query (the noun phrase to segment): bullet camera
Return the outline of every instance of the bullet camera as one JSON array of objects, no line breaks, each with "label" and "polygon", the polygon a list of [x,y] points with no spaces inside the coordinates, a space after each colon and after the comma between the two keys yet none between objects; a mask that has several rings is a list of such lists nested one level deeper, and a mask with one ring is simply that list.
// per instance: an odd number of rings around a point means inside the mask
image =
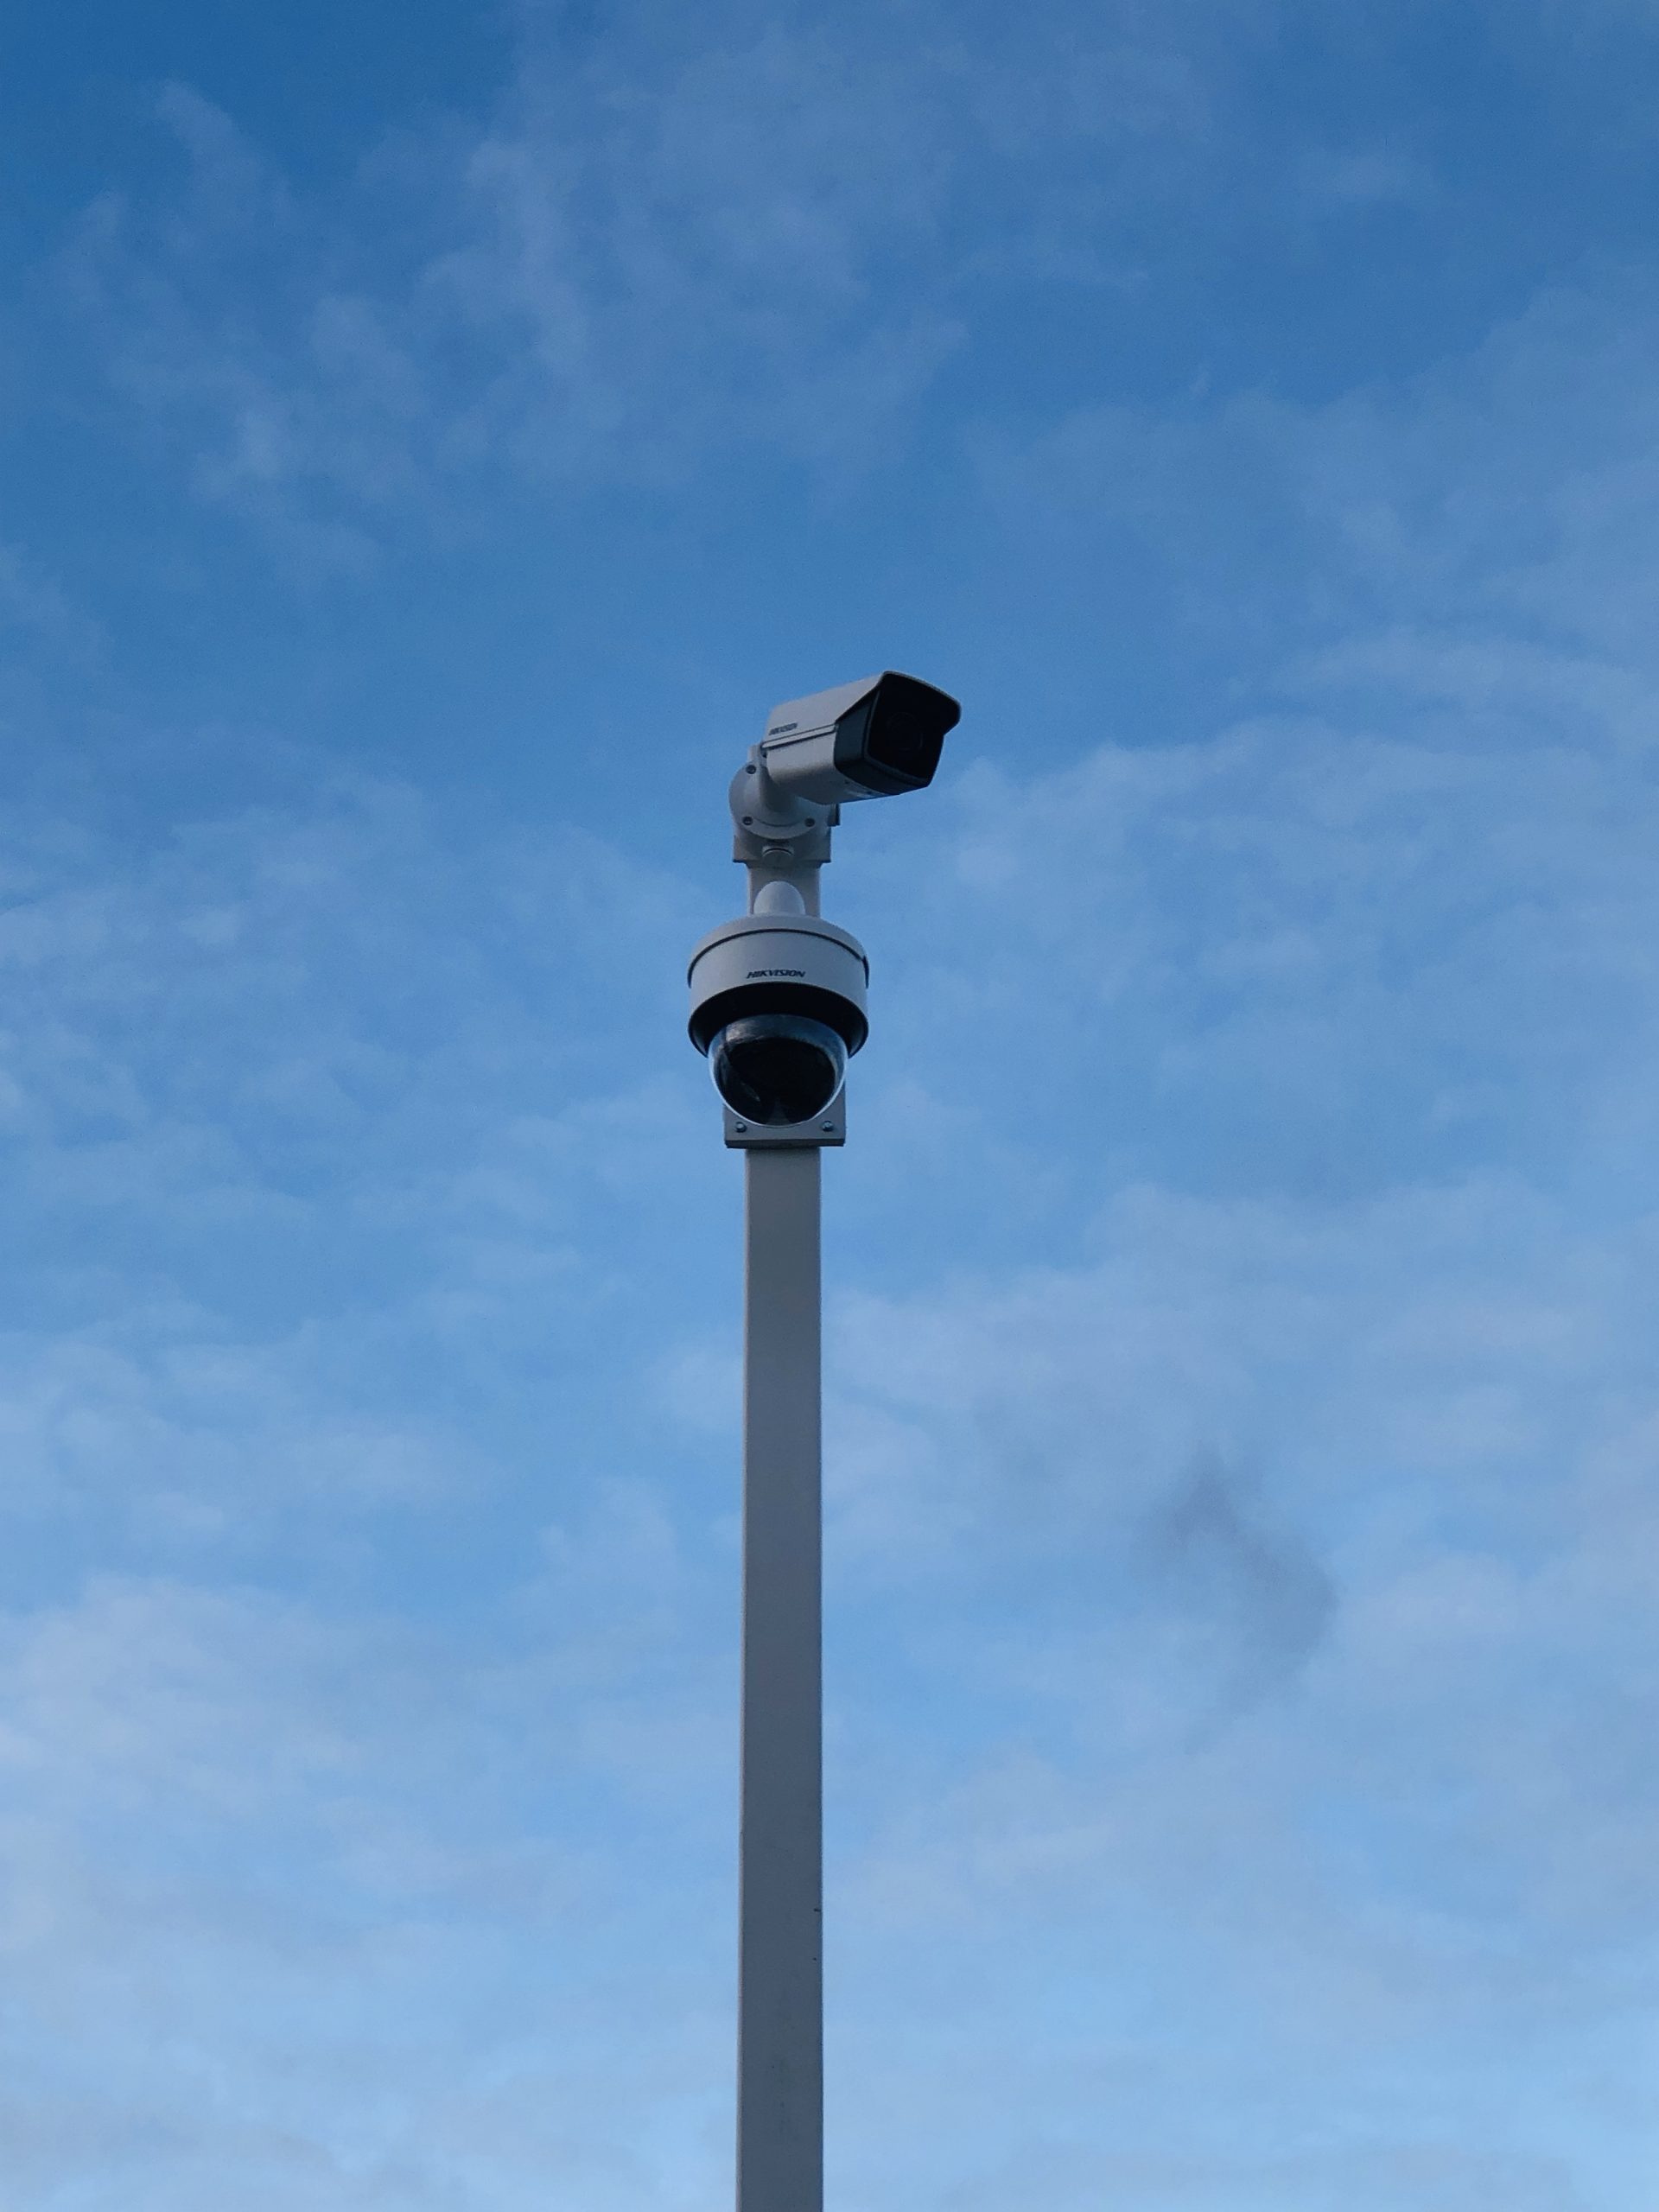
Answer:
[{"label": "bullet camera", "polygon": [[960,705],[945,693],[908,675],[887,671],[774,707],[758,751],[760,768],[782,794],[825,806],[923,788],[931,781],[938,766],[944,737],[960,719]]},{"label": "bullet camera", "polygon": [[689,1027],[692,1041],[706,1056],[728,1116],[728,1135],[753,1139],[767,1132],[773,1141],[839,1142],[843,1133],[841,1097],[848,1059],[866,1040],[868,961],[851,934],[805,912],[758,912],[727,923],[704,938],[694,951],[688,973],[692,1002]]}]

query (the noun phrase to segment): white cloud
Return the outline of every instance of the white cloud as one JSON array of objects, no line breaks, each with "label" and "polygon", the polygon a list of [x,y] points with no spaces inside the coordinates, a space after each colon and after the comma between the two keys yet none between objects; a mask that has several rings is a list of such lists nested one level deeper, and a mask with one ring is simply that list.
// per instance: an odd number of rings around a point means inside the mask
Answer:
[{"label": "white cloud", "polygon": [[19,632],[30,640],[82,661],[95,657],[105,643],[100,626],[82,609],[74,605],[60,586],[18,544],[0,542],[0,629]]},{"label": "white cloud", "polygon": [[226,115],[187,86],[167,89],[158,115],[186,155],[188,176],[147,194],[112,192],[88,211],[62,260],[116,391],[186,459],[195,493],[261,524],[302,571],[361,568],[390,515],[422,508],[429,526],[479,471],[561,484],[676,482],[716,451],[767,449],[809,465],[823,489],[891,451],[931,382],[966,337],[964,288],[979,276],[1122,273],[1090,164],[1111,164],[1114,205],[1187,193],[1207,160],[1212,87],[1255,29],[1224,6],[1188,14],[1178,38],[1135,5],[1008,30],[925,8],[906,18],[777,15],[758,28],[740,7],[699,15],[693,34],[651,7],[622,10],[594,36],[524,22],[515,73],[490,113],[388,137],[342,185],[310,194],[283,176]]},{"label": "white cloud", "polygon": [[[650,1893],[583,1814],[609,1786],[581,1742],[573,1692],[586,1664],[556,1619],[514,1652],[481,1662],[447,1637],[359,1615],[348,1623],[250,1589],[103,1580],[70,1602],[9,1618],[0,1640],[0,1838],[8,1998],[1,2011],[11,2183],[42,2203],[92,2161],[119,2164],[124,2200],[148,2206],[288,2202],[294,2189],[328,2206],[532,2201],[551,2183],[607,2205],[631,2193],[668,2206],[690,2202],[690,2174],[709,2179],[696,2118],[714,2066],[710,1993],[683,1966],[652,1963]],[[654,2143],[630,2115],[678,2101],[688,2112]]]},{"label": "white cloud", "polygon": [[1313,200],[1339,210],[1417,206],[1434,198],[1435,182],[1429,165],[1402,146],[1373,146],[1316,151],[1304,157],[1303,181]]},{"label": "white cloud", "polygon": [[987,439],[982,462],[988,492],[1015,533],[1046,533],[1069,564],[1128,562],[1154,577],[1166,620],[1198,650],[1229,654],[1262,687],[1298,652],[1319,648],[1359,677],[1377,654],[1485,658],[1513,707],[1516,689],[1556,658],[1555,685],[1586,680],[1599,696],[1652,665],[1650,507],[1657,423],[1649,375],[1656,307],[1646,270],[1604,261],[1541,289],[1468,346],[1408,377],[1376,378],[1322,402],[1294,401],[1269,391],[1203,392],[1178,406],[1111,402],[1078,409],[1033,440]]},{"label": "white cloud", "polygon": [[[331,784],[325,776],[303,806],[206,819],[146,844],[63,836],[60,823],[22,810],[9,823],[0,966],[7,982],[1,1041],[14,1257],[0,1346],[4,1510],[26,1520],[94,1513],[133,1540],[188,1548],[264,1545],[293,1513],[314,1522],[394,1504],[421,1511],[492,1484],[519,1457],[511,1418],[487,1435],[460,1408],[537,1332],[548,1339],[634,1293],[612,1241],[617,1216],[646,1205],[689,1133],[632,1037],[641,1019],[671,1039],[672,974],[657,948],[696,933],[680,887],[579,837],[507,832],[477,844],[397,787]],[[616,1069],[647,1071],[633,1091],[617,1090]]]}]

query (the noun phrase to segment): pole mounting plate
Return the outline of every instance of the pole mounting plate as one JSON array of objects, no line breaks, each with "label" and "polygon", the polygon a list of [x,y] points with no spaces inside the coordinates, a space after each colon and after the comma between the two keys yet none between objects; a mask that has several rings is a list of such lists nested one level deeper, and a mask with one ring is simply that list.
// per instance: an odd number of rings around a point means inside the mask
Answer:
[{"label": "pole mounting plate", "polygon": [[807,1122],[785,1125],[771,1125],[745,1121],[722,1104],[725,1145],[736,1149],[830,1147],[844,1146],[846,1140],[845,1090],[823,1115]]}]

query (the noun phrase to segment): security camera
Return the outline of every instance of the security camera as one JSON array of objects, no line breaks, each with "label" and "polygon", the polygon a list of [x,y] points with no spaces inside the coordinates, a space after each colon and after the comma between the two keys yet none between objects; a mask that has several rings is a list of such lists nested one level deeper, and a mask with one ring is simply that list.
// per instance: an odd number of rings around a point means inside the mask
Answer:
[{"label": "security camera", "polygon": [[751,912],[708,935],[690,959],[690,1038],[707,1057],[726,1111],[727,1144],[740,1147],[837,1145],[844,1141],[843,1087],[847,1063],[866,1040],[868,962],[857,940],[818,915],[818,879],[842,803],[925,788],[937,772],[944,737],[961,718],[957,701],[918,679],[891,671],[777,706],[730,788],[734,859],[747,866]]},{"label": "security camera", "polygon": [[753,763],[780,794],[824,806],[926,787],[937,772],[944,737],[960,719],[960,705],[943,691],[905,674],[887,671],[777,706],[771,713]]},{"label": "security camera", "polygon": [[691,1039],[709,1058],[717,1091],[742,1133],[803,1129],[814,1143],[842,1134],[838,1118],[823,1126],[840,1098],[848,1060],[866,1040],[868,961],[861,947],[848,931],[806,912],[792,886],[772,884],[761,910],[729,922],[706,936],[693,952],[689,971]]}]

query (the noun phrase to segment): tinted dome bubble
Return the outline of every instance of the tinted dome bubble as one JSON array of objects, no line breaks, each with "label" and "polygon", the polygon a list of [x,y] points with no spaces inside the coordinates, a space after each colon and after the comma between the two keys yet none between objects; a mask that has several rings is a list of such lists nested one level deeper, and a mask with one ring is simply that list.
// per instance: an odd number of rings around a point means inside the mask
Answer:
[{"label": "tinted dome bubble", "polygon": [[780,1126],[805,1122],[823,1114],[837,1096],[844,1076],[846,1054],[842,1039],[826,1026],[802,1016],[757,1015],[733,1020],[715,1039],[709,1058],[715,1086],[723,1101],[740,1117],[761,1125]]}]

